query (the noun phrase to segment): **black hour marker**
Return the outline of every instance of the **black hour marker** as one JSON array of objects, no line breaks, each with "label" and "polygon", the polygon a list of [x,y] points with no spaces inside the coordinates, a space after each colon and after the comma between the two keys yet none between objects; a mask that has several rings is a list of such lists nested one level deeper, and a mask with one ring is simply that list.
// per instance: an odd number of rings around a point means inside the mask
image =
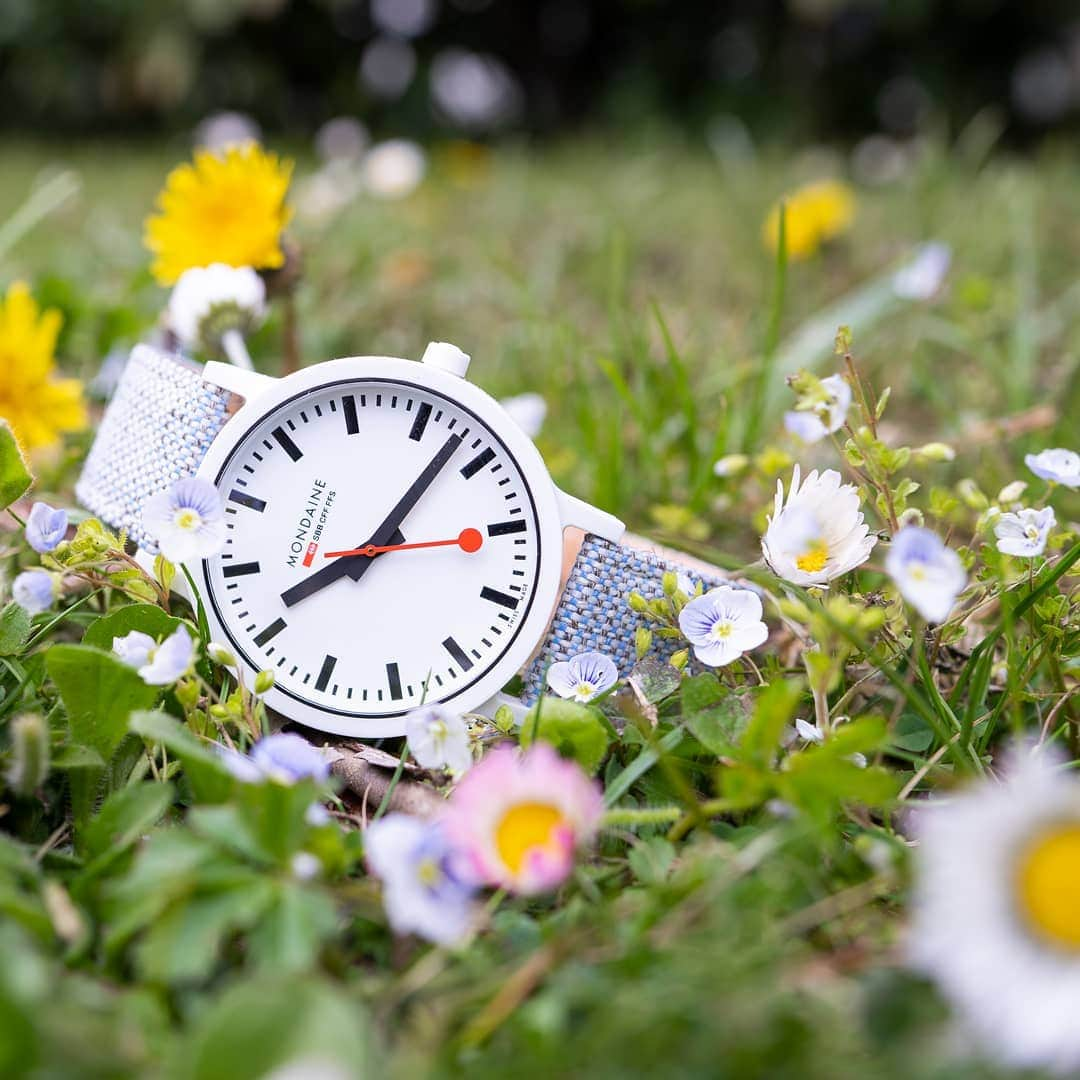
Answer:
[{"label": "black hour marker", "polygon": [[483,450],[460,470],[463,477],[470,478],[487,464],[495,458],[495,451],[489,447]]},{"label": "black hour marker", "polygon": [[316,691],[323,691],[326,689],[337,661],[337,658],[328,654],[325,657],[319,674],[315,684]]},{"label": "black hour marker", "polygon": [[342,397],[342,403],[346,424],[347,434],[358,434],[359,426],[355,397],[351,395],[347,395]]},{"label": "black hour marker", "polygon": [[442,643],[443,646],[451,656],[461,667],[464,671],[468,671],[473,665],[472,661],[452,636],[445,639]]},{"label": "black hour marker", "polygon": [[280,426],[274,428],[271,433],[272,436],[293,461],[299,460],[304,454],[284,430]]},{"label": "black hour marker", "polygon": [[255,644],[261,647],[287,627],[285,619],[279,618],[262,630],[254,637]]},{"label": "black hour marker", "polygon": [[481,598],[488,600],[507,608],[512,609],[516,609],[518,602],[518,598],[488,587],[484,586],[481,591]]},{"label": "black hour marker", "polygon": [[258,561],[228,565],[222,569],[223,576],[227,578],[255,574],[260,573],[260,565]]},{"label": "black hour marker", "polygon": [[517,520],[491,524],[487,526],[488,537],[492,537],[523,532],[527,531],[527,522],[524,520]]},{"label": "black hour marker", "polygon": [[391,698],[399,701],[402,697],[402,686],[399,671],[398,664],[391,662],[386,665],[386,669]]},{"label": "black hour marker", "polygon": [[258,512],[263,512],[268,504],[263,500],[258,498],[250,494],[235,489],[230,492],[229,500]]},{"label": "black hour marker", "polygon": [[432,409],[431,404],[425,402],[420,405],[413,423],[410,433],[409,438],[414,441],[420,441],[428,424]]}]

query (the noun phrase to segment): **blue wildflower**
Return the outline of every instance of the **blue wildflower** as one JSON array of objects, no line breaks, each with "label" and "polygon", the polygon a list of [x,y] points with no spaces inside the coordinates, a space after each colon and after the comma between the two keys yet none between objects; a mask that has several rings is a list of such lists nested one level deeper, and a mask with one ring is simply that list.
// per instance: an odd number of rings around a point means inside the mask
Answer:
[{"label": "blue wildflower", "polygon": [[63,509],[56,509],[44,502],[36,502],[32,507],[27,520],[25,534],[30,547],[38,553],[52,552],[64,538],[68,527],[67,512]]},{"label": "blue wildflower", "polygon": [[46,571],[39,569],[25,570],[15,578],[12,588],[13,599],[33,616],[47,610],[52,606],[56,595],[53,577]]}]

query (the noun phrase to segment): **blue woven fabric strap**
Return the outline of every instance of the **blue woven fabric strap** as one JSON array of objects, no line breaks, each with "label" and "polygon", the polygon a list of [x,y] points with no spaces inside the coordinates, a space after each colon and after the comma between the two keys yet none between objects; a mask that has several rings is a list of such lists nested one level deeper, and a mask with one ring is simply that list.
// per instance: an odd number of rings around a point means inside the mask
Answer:
[{"label": "blue woven fabric strap", "polygon": [[229,392],[202,379],[201,368],[181,358],[164,354],[144,344],[135,347],[111,399],[75,490],[80,503],[115,530],[125,530],[130,539],[145,550],[156,554],[156,544],[142,526],[142,507],[151,496],[196,473],[215,437],[228,420]]},{"label": "blue woven fabric strap", "polygon": [[[584,651],[600,651],[612,659],[622,677],[629,673],[635,661],[635,633],[645,620],[629,608],[629,595],[635,592],[650,600],[663,596],[662,579],[665,572],[673,571],[689,579],[695,588],[700,581],[707,591],[723,582],[722,572],[709,573],[696,565],[682,565],[651,552],[611,542],[590,534],[586,536],[568,579],[564,593],[555,613],[548,636],[537,655],[524,673],[524,701],[529,705],[544,692],[547,668],[553,663],[567,660]],[[662,655],[673,650],[659,638],[653,648]]]}]

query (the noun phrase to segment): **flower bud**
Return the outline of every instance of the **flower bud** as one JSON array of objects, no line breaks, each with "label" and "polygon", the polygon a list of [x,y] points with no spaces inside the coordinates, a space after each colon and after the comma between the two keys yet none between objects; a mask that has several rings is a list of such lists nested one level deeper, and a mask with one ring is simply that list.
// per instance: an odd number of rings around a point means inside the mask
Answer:
[{"label": "flower bud", "polygon": [[1003,487],[997,496],[996,502],[1003,505],[1007,505],[1017,502],[1022,496],[1028,485],[1025,481],[1017,480]]},{"label": "flower bud", "polygon": [[988,499],[981,491],[974,480],[966,477],[957,484],[957,491],[963,501],[972,509],[982,512],[988,505]]},{"label": "flower bud", "polygon": [[689,657],[689,651],[686,649],[682,649],[673,654],[670,658],[669,662],[677,671],[683,671],[687,665]]},{"label": "flower bud", "polygon": [[743,471],[749,463],[749,457],[744,454],[731,454],[720,458],[713,466],[714,474],[719,477],[733,476]]},{"label": "flower bud", "polygon": [[640,627],[636,630],[635,637],[635,646],[636,658],[640,661],[649,651],[653,642],[653,634],[647,627]]},{"label": "flower bud", "polygon": [[629,595],[628,602],[629,606],[635,613],[644,614],[648,609],[648,603],[640,593],[633,592]]},{"label": "flower bud", "polygon": [[44,782],[49,772],[50,744],[48,726],[39,714],[25,714],[15,718],[11,724],[11,756],[8,767],[7,780],[11,788],[20,796],[31,796]]},{"label": "flower bud", "polygon": [[207,655],[213,662],[221,666],[229,668],[235,668],[237,663],[235,656],[229,648],[220,642],[212,641],[207,645]]},{"label": "flower bud", "polygon": [[496,710],[493,719],[494,724],[497,729],[504,734],[508,734],[515,728],[515,723],[513,711],[506,705],[500,705]]},{"label": "flower bud", "polygon": [[916,452],[920,457],[928,461],[939,462],[951,462],[956,458],[956,452],[952,447],[942,442],[930,442],[918,448]]},{"label": "flower bud", "polygon": [[254,692],[259,695],[264,694],[270,690],[274,685],[275,680],[274,673],[268,670],[263,670],[257,674],[254,685]]},{"label": "flower bud", "polygon": [[900,514],[898,518],[898,522],[901,528],[911,525],[923,526],[924,522],[924,517],[922,511],[915,507],[909,507]]}]

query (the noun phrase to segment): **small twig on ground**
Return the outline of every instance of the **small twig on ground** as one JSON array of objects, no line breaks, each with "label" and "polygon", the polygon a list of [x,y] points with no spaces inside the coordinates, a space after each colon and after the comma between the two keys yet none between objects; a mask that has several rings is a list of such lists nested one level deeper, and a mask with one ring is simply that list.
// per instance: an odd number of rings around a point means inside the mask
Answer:
[{"label": "small twig on ground", "polygon": [[348,789],[365,801],[380,805],[389,792],[388,810],[403,812],[422,818],[431,818],[439,812],[443,805],[443,799],[432,789],[426,785],[408,781],[400,781],[391,787],[393,776],[384,770],[370,764],[357,755],[346,750],[339,750],[341,756],[331,764],[332,772],[343,780]]}]

